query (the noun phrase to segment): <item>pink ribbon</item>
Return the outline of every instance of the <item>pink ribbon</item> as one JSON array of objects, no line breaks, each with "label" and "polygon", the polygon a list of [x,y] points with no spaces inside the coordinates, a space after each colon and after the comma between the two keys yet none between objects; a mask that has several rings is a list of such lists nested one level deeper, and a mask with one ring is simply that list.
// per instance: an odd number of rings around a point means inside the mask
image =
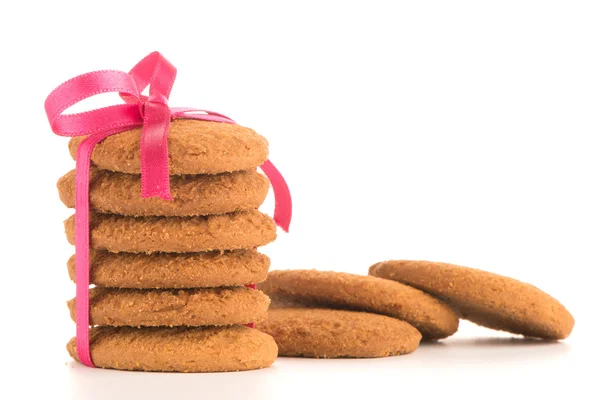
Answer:
[{"label": "pink ribbon", "polygon": [[[168,133],[171,120],[181,118],[235,124],[233,120],[219,113],[191,108],[169,108],[168,100],[176,75],[176,68],[158,52],[153,52],[136,64],[129,73],[112,70],[101,70],[77,76],[63,83],[50,93],[45,102],[45,110],[53,132],[60,136],[71,137],[89,135],[79,146],[76,158],[76,205],[75,209],[76,289],[76,340],[79,359],[85,366],[94,367],[91,359],[89,341],[89,175],[92,152],[96,144],[107,137],[142,125],[140,145],[142,197],[157,197],[171,201],[168,156]],[[273,164],[268,160],[260,167],[270,181],[273,188],[275,199],[274,219],[277,225],[288,232],[292,207],[289,189],[283,177]],[[91,96],[117,91],[125,103],[74,114],[62,114],[71,106]],[[148,87],[149,96],[140,94]]]}]

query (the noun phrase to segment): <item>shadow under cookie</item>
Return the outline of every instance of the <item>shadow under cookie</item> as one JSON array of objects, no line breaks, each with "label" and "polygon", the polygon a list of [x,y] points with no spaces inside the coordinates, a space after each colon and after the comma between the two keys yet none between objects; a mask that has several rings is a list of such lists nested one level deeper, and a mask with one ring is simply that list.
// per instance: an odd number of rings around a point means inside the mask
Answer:
[{"label": "shadow under cookie", "polygon": [[[90,325],[129,326],[198,326],[246,324],[262,320],[266,313],[270,302],[268,297],[260,291],[243,287],[229,288],[196,289],[178,290],[155,290],[121,289],[96,287],[90,290],[89,306],[90,310]],[[67,302],[72,318],[75,322],[76,307],[75,298]]]},{"label": "shadow under cookie", "polygon": [[[257,330],[241,326],[207,327],[199,328],[189,327],[167,328],[101,327],[92,328],[90,334],[90,347],[92,361],[96,367],[123,370],[154,371],[161,372],[215,372],[240,371],[264,368],[269,366],[275,361],[277,354],[277,346],[270,336]],[[76,345],[76,339],[72,338],[67,345],[67,349],[73,359],[79,361]]]},{"label": "shadow under cookie", "polygon": [[[276,227],[272,217],[255,210],[227,214],[198,217],[131,217],[108,214],[90,214],[90,248],[101,249],[113,252],[132,252],[136,253],[169,252],[183,253],[188,252],[200,252],[214,250],[225,250],[248,249],[268,244],[276,239]],[[64,222],[68,242],[75,245],[75,219],[73,215]]]}]

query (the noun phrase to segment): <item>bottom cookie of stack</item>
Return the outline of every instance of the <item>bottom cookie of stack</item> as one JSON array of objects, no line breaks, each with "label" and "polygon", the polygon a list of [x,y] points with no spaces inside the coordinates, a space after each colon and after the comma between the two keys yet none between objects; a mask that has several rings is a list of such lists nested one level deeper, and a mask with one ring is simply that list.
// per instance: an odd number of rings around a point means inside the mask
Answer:
[{"label": "bottom cookie of stack", "polygon": [[[270,336],[255,329],[237,325],[225,327],[160,327],[156,328],[116,327],[105,326],[92,328],[90,334],[90,344],[91,356],[96,367],[124,370],[179,372],[217,372],[250,370],[268,367],[272,364],[277,356],[277,346]],[[66,347],[72,357],[78,361],[76,339],[72,338]]]}]

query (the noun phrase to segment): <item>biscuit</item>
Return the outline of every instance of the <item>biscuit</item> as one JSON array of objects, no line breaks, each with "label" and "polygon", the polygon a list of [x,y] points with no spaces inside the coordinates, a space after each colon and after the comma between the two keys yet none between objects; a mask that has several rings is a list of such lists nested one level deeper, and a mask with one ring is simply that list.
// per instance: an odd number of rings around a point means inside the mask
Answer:
[{"label": "biscuit", "polygon": [[[128,326],[196,326],[245,324],[261,320],[265,317],[270,302],[268,297],[260,291],[244,287],[224,288],[190,289],[186,290],[126,289],[95,287],[90,290],[89,302],[90,306],[90,325]],[[72,318],[75,322],[75,298],[67,302]]]},{"label": "biscuit", "polygon": [[267,319],[257,325],[257,329],[267,333],[274,338],[279,350],[279,356],[293,356],[320,358],[336,358],[340,357],[363,358],[381,357],[411,353],[418,347],[421,337],[419,331],[404,321],[382,315],[363,312],[313,308],[277,308],[268,310]]},{"label": "biscuit", "polygon": [[[242,171],[215,175],[184,175],[172,176],[170,180],[170,190],[173,200],[165,200],[158,198],[141,198],[141,176],[91,168],[89,194],[91,207],[99,212],[135,216],[188,216],[220,214],[257,208],[262,204],[269,190],[269,182],[267,178],[255,170]],[[59,179],[57,185],[61,201],[68,207],[75,208],[75,172],[74,169]]]},{"label": "biscuit", "polygon": [[[166,328],[102,327],[92,328],[90,334],[90,347],[92,361],[96,367],[124,370],[175,372],[217,372],[250,370],[268,367],[273,363],[277,355],[277,346],[270,336],[257,330],[242,326],[233,326],[229,327],[206,327],[200,328],[188,327]],[[76,346],[76,339],[72,338],[67,345],[67,349],[73,359],[79,361]]]},{"label": "biscuit", "polygon": [[[171,122],[168,137],[169,165],[169,171],[171,175],[188,174],[212,174],[253,169],[264,163],[268,157],[268,141],[249,128],[234,124],[211,122],[187,119],[179,119]],[[106,138],[94,148],[91,160],[98,168],[119,172],[137,174],[141,173],[140,160],[140,139],[142,128],[138,127]],[[74,160],[79,145],[86,137],[82,136],[72,138],[69,142],[69,150]]]},{"label": "biscuit", "polygon": [[[197,252],[215,250],[230,250],[252,248],[268,244],[276,239],[276,227],[272,218],[256,210],[226,214],[194,217],[133,217],[105,214],[90,214],[91,248],[107,250],[113,252]],[[65,221],[65,231],[69,242],[74,245],[75,229],[75,220],[73,215]]]},{"label": "biscuit", "polygon": [[436,262],[420,261],[387,261],[371,265],[369,275],[395,280],[413,286],[445,300],[456,309],[463,318],[489,328],[506,331],[527,336],[554,340],[566,338],[571,333],[575,320],[562,304],[549,295],[532,285],[510,278],[476,269]]},{"label": "biscuit", "polygon": [[425,340],[434,340],[444,338],[455,333],[458,327],[458,318],[447,304],[417,289],[395,282],[380,278],[328,271],[304,270],[282,270],[270,272],[266,281],[259,285],[260,289],[270,296],[287,299],[314,307],[339,308],[370,312],[385,315],[403,320],[418,329]]},{"label": "biscuit", "polygon": [[[141,289],[164,288],[195,288],[229,286],[242,286],[247,284],[261,282],[266,279],[270,263],[269,258],[254,249],[219,252],[193,253],[157,253],[150,255],[139,253],[112,253],[100,250],[90,252],[90,283],[106,287],[132,288]],[[75,256],[73,255],[67,263],[70,278],[75,282]]]}]

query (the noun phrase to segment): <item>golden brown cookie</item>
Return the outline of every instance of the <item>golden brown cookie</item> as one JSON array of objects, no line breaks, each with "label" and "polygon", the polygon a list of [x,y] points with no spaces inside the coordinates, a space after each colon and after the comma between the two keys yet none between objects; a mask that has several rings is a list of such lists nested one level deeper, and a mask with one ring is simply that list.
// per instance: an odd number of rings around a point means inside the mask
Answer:
[{"label": "golden brown cookie", "polygon": [[455,333],[458,327],[458,319],[450,307],[439,300],[415,288],[380,278],[327,271],[305,270],[282,270],[270,272],[266,281],[258,286],[269,296],[277,296],[279,301],[282,297],[295,302],[317,307],[350,309],[386,315],[406,321],[420,331],[424,339],[431,340],[444,338]]},{"label": "golden brown cookie", "polygon": [[436,262],[422,261],[387,261],[372,265],[369,271],[371,275],[405,283],[442,298],[458,310],[462,317],[483,326],[527,336],[548,339],[564,339],[571,333],[574,323],[574,319],[564,306],[552,297],[534,286],[514,279],[476,269]]},{"label": "golden brown cookie", "polygon": [[381,357],[411,353],[418,347],[421,337],[419,331],[404,321],[382,315],[363,312],[314,308],[277,308],[268,310],[267,319],[257,325],[257,329],[267,333],[274,338],[279,350],[279,356],[326,358],[337,358],[341,357],[364,358]]},{"label": "golden brown cookie", "polygon": [[[179,119],[171,122],[168,137],[169,163],[170,174],[174,175],[185,174],[212,174],[253,169],[261,165],[268,157],[268,141],[249,128],[227,123],[220,123],[186,119]],[[140,139],[142,128],[140,127],[111,136],[105,139],[96,146],[92,154],[92,162],[100,168],[120,172],[140,174]],[[87,137],[73,137],[69,143],[69,150],[74,159],[78,146]]]},{"label": "golden brown cookie", "polygon": [[[90,325],[128,326],[195,326],[218,325],[245,324],[261,320],[265,317],[269,304],[269,298],[260,291],[243,287],[176,290],[153,290],[123,289],[97,287],[90,289]],[[71,299],[68,303],[72,319],[75,320],[75,299]]]},{"label": "golden brown cookie", "polygon": [[[267,178],[255,170],[243,171],[213,175],[183,175],[171,176],[170,187],[173,200],[165,200],[158,198],[141,198],[141,180],[139,175],[120,173],[92,168],[90,175],[90,204],[93,209],[106,213],[135,216],[189,216],[219,214],[258,208],[263,202],[269,189],[269,182]],[[59,179],[57,185],[61,201],[68,207],[75,208],[75,172],[74,169]]]},{"label": "golden brown cookie", "polygon": [[[262,282],[266,279],[270,263],[269,258],[254,249],[219,252],[193,253],[157,253],[150,255],[142,253],[112,253],[100,250],[90,252],[90,283],[101,286],[111,287],[145,289],[160,288],[195,288],[229,286],[240,286],[252,283]],[[67,262],[70,278],[75,282],[75,255]]]},{"label": "golden brown cookie", "polygon": [[[270,336],[257,330],[241,326],[207,327],[200,328],[188,327],[166,328],[100,327],[91,328],[90,339],[91,358],[96,367],[126,370],[174,372],[217,372],[250,370],[268,367],[273,363],[277,355],[277,346]],[[76,348],[76,339],[72,338],[67,345],[67,349],[73,359],[79,361]]]},{"label": "golden brown cookie", "polygon": [[[91,248],[107,250],[113,252],[197,252],[215,250],[231,250],[252,248],[268,244],[276,239],[276,227],[272,218],[256,210],[226,214],[194,217],[131,217],[107,214],[90,214]],[[74,244],[75,218],[71,216],[65,223],[65,230],[69,243]]]}]

